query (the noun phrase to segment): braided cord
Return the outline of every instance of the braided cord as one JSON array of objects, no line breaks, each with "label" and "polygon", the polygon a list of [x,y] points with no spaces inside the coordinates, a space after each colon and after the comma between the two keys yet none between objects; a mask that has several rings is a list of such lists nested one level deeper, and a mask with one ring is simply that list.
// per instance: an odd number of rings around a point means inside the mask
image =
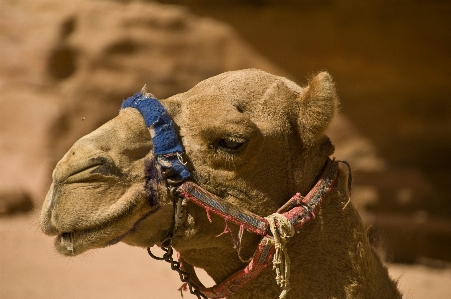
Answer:
[{"label": "braided cord", "polygon": [[278,213],[274,213],[269,216],[265,218],[269,221],[269,227],[274,238],[273,239],[269,239],[275,248],[275,253],[273,257],[273,269],[275,269],[276,275],[276,279],[277,285],[281,287],[283,292],[279,295],[279,299],[287,298],[285,297],[290,289],[289,276],[290,278],[290,260],[286,246],[289,238],[293,236],[295,232],[295,230],[292,224],[284,215]]}]

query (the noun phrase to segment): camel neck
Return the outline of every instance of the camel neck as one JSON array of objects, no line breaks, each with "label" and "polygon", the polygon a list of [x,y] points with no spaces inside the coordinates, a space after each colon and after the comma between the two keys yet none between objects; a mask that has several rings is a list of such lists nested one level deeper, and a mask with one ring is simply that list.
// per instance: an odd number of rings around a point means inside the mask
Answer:
[{"label": "camel neck", "polygon": [[[300,228],[310,219],[314,219],[323,198],[332,188],[337,177],[338,169],[337,162],[329,160],[324,168],[321,176],[315,185],[304,198],[298,193],[287,202],[275,213],[265,218],[233,206],[191,182],[184,183],[178,190],[183,198],[193,202],[206,211],[208,220],[212,223],[210,212],[224,219],[225,223],[225,230],[216,237],[226,234],[230,234],[233,240],[234,247],[237,248],[237,254],[240,260],[244,262],[241,256],[242,238],[244,230],[263,237],[248,265],[236,272],[221,283],[211,288],[203,288],[203,293],[210,298],[220,298],[232,295],[244,285],[258,276],[265,270],[274,255],[274,259],[280,260],[279,250],[285,251],[285,244],[282,248],[277,247],[286,242],[280,243],[279,236],[283,220],[292,233],[299,232]],[[239,226],[238,235],[234,239],[234,233],[229,226],[229,221]],[[289,290],[288,283],[286,289],[283,293]],[[277,277],[283,281],[284,273],[281,278]],[[286,254],[284,259],[289,259]],[[186,253],[182,252],[181,257]],[[289,267],[289,262],[285,265]]]}]

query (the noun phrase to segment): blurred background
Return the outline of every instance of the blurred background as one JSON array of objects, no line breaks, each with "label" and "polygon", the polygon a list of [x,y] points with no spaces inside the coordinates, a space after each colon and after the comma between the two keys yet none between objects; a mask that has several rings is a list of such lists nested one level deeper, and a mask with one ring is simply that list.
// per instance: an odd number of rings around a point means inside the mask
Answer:
[{"label": "blurred background", "polygon": [[308,77],[322,70],[328,70],[335,79],[341,103],[340,113],[328,132],[337,149],[335,156],[352,164],[355,178],[352,200],[367,226],[371,240],[389,265],[391,275],[399,281],[406,298],[451,298],[451,158],[451,1],[385,0],[354,1],[330,0],[253,0],[231,1],[207,0],[163,1],[115,1],[1,0],[0,6],[0,298],[177,298],[178,277],[165,265],[151,261],[143,250],[120,245],[88,253],[77,259],[59,258],[52,248],[52,240],[38,232],[38,214],[51,179],[51,172],[56,163],[76,140],[117,115],[122,100],[139,91],[144,84],[160,99],[185,91],[204,79],[226,71],[254,67],[289,78],[304,86]]}]

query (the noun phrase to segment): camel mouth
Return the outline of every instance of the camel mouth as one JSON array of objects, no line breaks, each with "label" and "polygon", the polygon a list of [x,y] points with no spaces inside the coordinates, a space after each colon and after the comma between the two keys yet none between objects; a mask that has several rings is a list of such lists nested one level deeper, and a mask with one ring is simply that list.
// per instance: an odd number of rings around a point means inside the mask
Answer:
[{"label": "camel mouth", "polygon": [[75,237],[75,233],[73,232],[65,232],[58,234],[55,241],[55,244],[59,252],[63,253],[66,255],[75,255],[74,245]]},{"label": "camel mouth", "polygon": [[110,222],[106,222],[105,226],[88,228],[62,232],[57,230],[53,234],[55,237],[54,246],[59,253],[65,256],[76,256],[88,250],[93,249],[107,247],[116,244],[129,234],[133,232],[139,224],[151,215],[158,211],[160,208],[159,206],[143,214],[138,218],[133,221],[125,228],[120,232],[115,228],[110,226]]},{"label": "camel mouth", "polygon": [[55,237],[54,245],[57,251],[61,254],[65,256],[75,256],[80,254],[90,249],[99,248],[107,246],[108,241],[104,240],[106,236],[100,231],[90,230],[92,231],[82,231],[62,232],[58,233]]},{"label": "camel mouth", "polygon": [[90,249],[99,248],[107,246],[108,242],[110,241],[111,235],[107,232],[101,229],[88,229],[84,230],[78,230],[62,232],[57,232],[54,242],[54,246],[59,253],[65,256],[75,256],[80,254]]}]

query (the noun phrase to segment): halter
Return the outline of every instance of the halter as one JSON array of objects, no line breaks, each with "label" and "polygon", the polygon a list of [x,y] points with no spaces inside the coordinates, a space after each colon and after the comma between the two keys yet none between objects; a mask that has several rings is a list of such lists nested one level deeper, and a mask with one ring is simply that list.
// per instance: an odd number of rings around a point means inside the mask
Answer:
[{"label": "halter", "polygon": [[[143,116],[147,125],[151,131],[155,157],[165,176],[166,183],[173,198],[173,222],[166,236],[162,241],[161,247],[166,253],[161,257],[156,256],[147,248],[149,255],[158,260],[165,260],[171,264],[171,268],[179,273],[181,281],[185,283],[180,290],[188,288],[190,292],[200,298],[222,298],[234,294],[245,284],[255,278],[272,262],[276,272],[276,280],[282,291],[280,298],[284,298],[289,289],[289,258],[285,248],[285,244],[293,234],[298,232],[305,223],[314,218],[317,211],[324,197],[332,188],[338,176],[338,162],[343,162],[349,167],[347,162],[328,159],[320,178],[315,185],[305,197],[297,193],[280,208],[277,212],[266,217],[262,217],[244,209],[232,205],[189,180],[190,173],[181,159],[183,149],[173,128],[169,115],[159,101],[146,91],[145,85],[141,92],[129,98],[123,103],[122,108],[137,108]],[[244,231],[250,232],[262,236],[256,251],[247,266],[233,274],[223,282],[209,288],[194,283],[199,281],[194,271],[185,271],[193,267],[180,257],[178,262],[173,260],[172,240],[180,224],[183,213],[183,207],[189,201],[205,209],[208,218],[211,223],[210,212],[224,219],[226,223],[226,227],[223,233],[232,233],[228,227],[228,221],[239,226],[238,238],[233,238],[239,257],[243,261],[240,255],[241,241]],[[348,183],[349,191],[352,178],[350,174]]]},{"label": "halter", "polygon": [[[239,251],[242,235],[245,230],[262,236],[261,240],[256,251],[247,266],[233,274],[223,282],[210,288],[200,288],[200,291],[209,298],[221,298],[229,296],[235,293],[245,284],[258,276],[270,263],[276,251],[276,247],[274,241],[274,229],[271,229],[271,220],[267,219],[276,215],[281,215],[286,218],[297,234],[301,227],[310,220],[315,218],[315,215],[324,197],[332,188],[338,175],[338,161],[331,160],[329,159],[325,166],[321,177],[315,185],[305,197],[297,193],[288,201],[275,213],[267,217],[262,217],[240,208],[238,208],[226,202],[222,199],[210,193],[191,181],[186,181],[177,189],[181,197],[196,204],[206,210],[207,216],[211,222],[210,212],[224,219],[226,223],[230,221],[240,227],[237,240],[235,244]],[[275,220],[276,232],[280,229],[281,225],[279,216]],[[281,298],[285,297],[281,294]]]}]

